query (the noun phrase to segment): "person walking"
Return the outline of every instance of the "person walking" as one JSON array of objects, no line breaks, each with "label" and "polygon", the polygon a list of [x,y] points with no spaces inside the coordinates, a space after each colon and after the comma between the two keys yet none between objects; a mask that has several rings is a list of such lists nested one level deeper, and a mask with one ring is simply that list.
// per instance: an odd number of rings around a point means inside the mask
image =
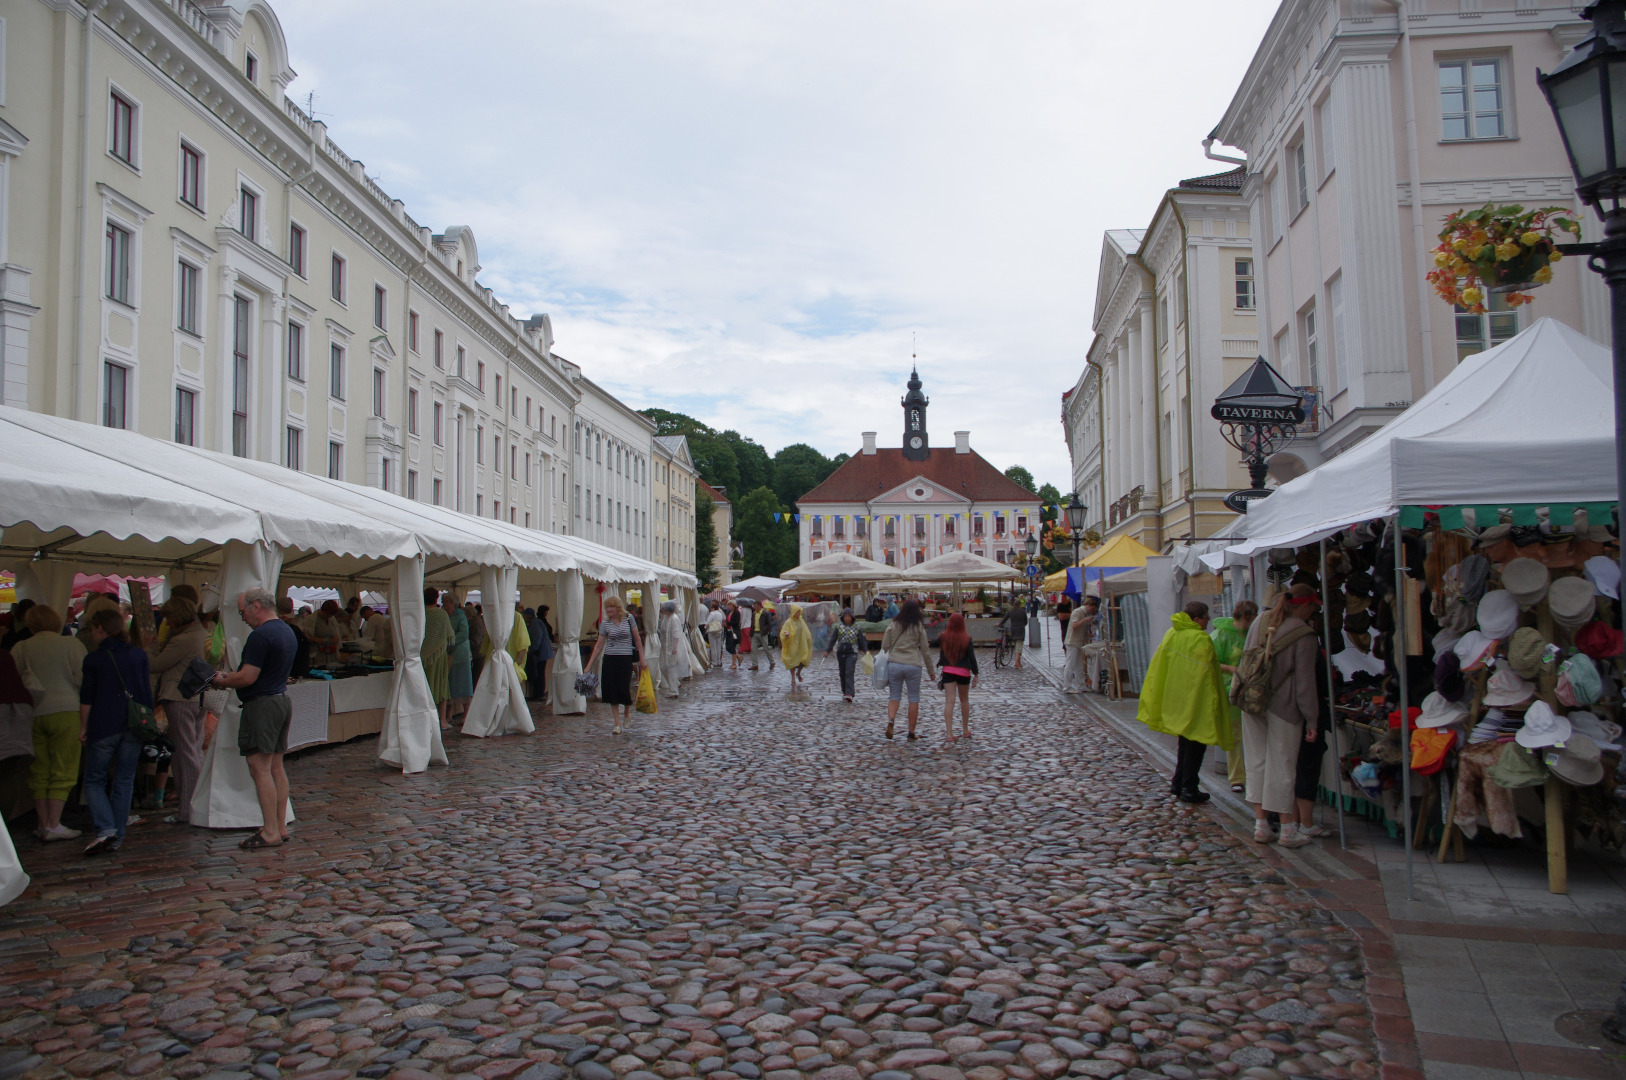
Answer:
[{"label": "person walking", "polygon": [[726,603],[725,632],[725,648],[731,659],[731,671],[738,671],[741,663],[740,640],[742,629],[748,629],[748,618],[742,615],[738,604],[731,600]]},{"label": "person walking", "polygon": [[[465,618],[467,643],[470,659],[470,692],[468,697],[472,697],[472,687],[476,684],[486,658],[489,654],[486,629],[483,620],[483,606],[466,600],[461,610]],[[454,632],[456,624],[454,619]]]},{"label": "person walking", "polygon": [[453,642],[451,622],[446,610],[441,606],[439,590],[429,587],[424,590],[425,617],[423,639],[420,649],[420,658],[438,713],[442,732],[450,730],[449,711],[449,657]]},{"label": "person walking", "polygon": [[1013,659],[1013,668],[1018,670],[1022,668],[1024,644],[1029,617],[1026,605],[1014,601],[998,624],[1005,634]]},{"label": "person walking", "polygon": [[755,605],[753,615],[751,641],[752,661],[749,670],[758,671],[757,653],[765,654],[770,673],[775,670],[775,659],[773,648],[776,637],[776,614],[771,604],[765,601]]},{"label": "person walking", "polygon": [[448,693],[447,722],[454,725],[465,713],[473,694],[474,679],[472,662],[471,627],[468,613],[474,609],[472,605],[460,606],[449,589],[443,596],[443,607],[450,623],[451,636],[448,646]]},{"label": "person walking", "polygon": [[548,667],[556,652],[552,627],[547,618],[550,608],[544,605],[538,607],[530,623],[532,638],[530,653],[531,677],[528,681],[528,692],[533,699],[542,700],[546,698]]},{"label": "person walking", "polygon": [[1229,701],[1233,678],[1244,651],[1246,636],[1258,612],[1258,607],[1252,600],[1242,600],[1233,605],[1232,616],[1212,619],[1209,631],[1224,678],[1224,685],[1234,730],[1238,733],[1238,746],[1226,754],[1227,778],[1234,793],[1241,794],[1245,792],[1246,769],[1241,714],[1241,709]]},{"label": "person walking", "polygon": [[1253,806],[1255,818],[1254,842],[1269,843],[1273,838],[1267,814],[1276,812],[1283,820],[1278,843],[1284,847],[1300,847],[1312,842],[1299,828],[1295,786],[1301,744],[1316,741],[1321,713],[1316,676],[1321,651],[1311,623],[1320,610],[1320,594],[1314,586],[1298,582],[1281,594],[1268,615],[1252,624],[1246,643],[1247,649],[1262,648],[1268,661],[1270,702],[1263,716],[1242,711],[1243,739],[1246,761],[1245,799]]},{"label": "person walking", "polygon": [[1199,787],[1200,768],[1208,745],[1235,746],[1220,666],[1206,629],[1209,619],[1208,605],[1194,601],[1170,618],[1172,624],[1151,660],[1141,690],[1137,718],[1152,730],[1178,736],[1177,762],[1170,791],[1185,803],[1202,803],[1211,797]]},{"label": "person walking", "polygon": [[1070,619],[1073,609],[1073,603],[1067,595],[1063,594],[1055,608],[1055,615],[1058,622],[1061,637],[1065,641]]},{"label": "person walking", "polygon": [[716,667],[721,664],[724,650],[725,616],[718,603],[712,602],[709,607],[706,623],[707,642],[712,666]]},{"label": "person walking", "polygon": [[930,654],[930,645],[919,602],[911,598],[905,601],[891,621],[884,634],[880,650],[888,655],[887,674],[889,697],[885,735],[889,739],[893,738],[895,721],[905,689],[908,693],[908,740],[915,740],[919,711],[920,690],[923,673],[929,681],[936,679]]},{"label": "person walking", "polygon": [[153,702],[147,653],[129,644],[123,614],[114,606],[101,608],[92,616],[88,627],[93,648],[84,660],[80,691],[80,741],[85,747],[84,794],[97,835],[83,851],[88,856],[119,850],[125,838],[142,741],[129,731],[128,703],[132,700],[152,708]]},{"label": "person walking", "polygon": [[35,605],[27,611],[24,622],[31,634],[15,644],[10,652],[26,685],[35,691],[32,737],[34,758],[27,777],[37,814],[36,836],[43,841],[73,840],[81,836],[80,831],[62,825],[61,816],[66,800],[79,778],[81,751],[79,704],[86,649],[76,636],[64,636],[62,615],[48,605]]},{"label": "person walking", "polygon": [[812,640],[811,629],[806,622],[803,609],[793,605],[785,622],[779,630],[781,658],[790,675],[793,690],[804,686],[803,676],[812,656]]},{"label": "person walking", "polygon": [[634,699],[633,679],[647,667],[644,656],[642,639],[635,622],[627,612],[624,602],[617,596],[610,594],[603,601],[603,614],[594,646],[587,665],[588,670],[602,658],[600,685],[600,700],[610,706],[614,723],[612,734],[621,734],[624,717],[629,726]]},{"label": "person walking", "polygon": [[966,627],[963,615],[956,613],[951,615],[940,638],[938,664],[941,685],[945,693],[944,718],[947,731],[947,741],[950,745],[956,741],[953,724],[955,700],[959,699],[962,722],[962,738],[971,738],[969,691],[977,685],[979,672],[974,646]]},{"label": "person walking", "polygon": [[1089,689],[1084,660],[1085,648],[1089,643],[1094,621],[1084,613],[1086,609],[1081,607],[1067,622],[1063,642],[1065,662],[1063,684],[1063,693],[1082,693]]},{"label": "person walking", "polygon": [[676,601],[663,601],[660,607],[660,677],[661,691],[665,697],[675,699],[679,694],[681,680],[690,676],[689,648],[685,638],[683,622]]},{"label": "person walking", "polygon": [[844,701],[853,702],[856,691],[856,672],[860,651],[867,648],[866,638],[858,626],[854,614],[850,608],[842,609],[839,622],[835,628],[826,651],[826,657],[833,650],[837,657],[841,689]]},{"label": "person walking", "polygon": [[157,703],[164,708],[168,723],[166,734],[173,751],[171,770],[177,786],[178,804],[175,812],[164,819],[167,824],[188,824],[192,798],[201,772],[204,731],[203,712],[200,695],[182,700],[179,691],[180,680],[193,660],[202,659],[208,643],[208,633],[198,620],[196,602],[173,595],[163,606],[164,622],[170,632],[162,649],[156,646],[156,632],[145,642]]},{"label": "person walking", "polygon": [[238,614],[251,630],[243,645],[238,670],[216,673],[212,686],[236,690],[241,706],[238,746],[248,765],[262,813],[262,827],[238,844],[244,851],[278,846],[289,838],[287,827],[288,784],[283,762],[293,710],[285,690],[297,643],[290,627],[277,616],[275,599],[267,589],[253,588],[237,597]]}]

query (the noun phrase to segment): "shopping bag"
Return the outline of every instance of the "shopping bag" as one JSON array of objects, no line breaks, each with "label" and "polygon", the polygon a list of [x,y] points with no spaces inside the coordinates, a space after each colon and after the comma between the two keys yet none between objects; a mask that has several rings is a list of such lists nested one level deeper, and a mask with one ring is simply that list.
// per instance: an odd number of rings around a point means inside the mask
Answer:
[{"label": "shopping bag", "polygon": [[653,714],[657,712],[657,705],[653,683],[650,673],[646,667],[639,675],[635,706],[636,711],[646,714]]},{"label": "shopping bag", "polygon": [[875,655],[871,676],[872,686],[877,689],[885,689],[888,685],[888,672],[889,658],[887,652],[883,651]]},{"label": "shopping bag", "polygon": [[875,661],[873,655],[867,651],[861,654],[860,664],[863,674],[866,678],[872,677],[875,669]]}]

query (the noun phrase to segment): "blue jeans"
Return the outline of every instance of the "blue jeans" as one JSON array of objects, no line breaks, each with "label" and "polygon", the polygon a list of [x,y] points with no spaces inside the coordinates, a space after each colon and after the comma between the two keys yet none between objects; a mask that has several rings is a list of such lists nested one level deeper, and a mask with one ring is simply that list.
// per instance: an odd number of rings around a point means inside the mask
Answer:
[{"label": "blue jeans", "polygon": [[113,835],[122,843],[124,839],[142,742],[127,732],[120,732],[86,744],[84,787],[85,796],[98,837]]}]

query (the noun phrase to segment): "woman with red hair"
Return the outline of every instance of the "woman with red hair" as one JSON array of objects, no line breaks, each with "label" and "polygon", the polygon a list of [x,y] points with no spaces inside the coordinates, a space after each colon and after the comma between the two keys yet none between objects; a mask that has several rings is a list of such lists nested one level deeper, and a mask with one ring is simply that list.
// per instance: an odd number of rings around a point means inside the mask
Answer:
[{"label": "woman with red hair", "polygon": [[962,719],[962,737],[971,738],[969,692],[977,683],[979,673],[973,645],[962,614],[956,613],[951,615],[939,642],[939,657],[940,685],[945,691],[944,717],[947,731],[947,741],[951,744],[956,741],[953,724],[955,699],[959,699]]}]

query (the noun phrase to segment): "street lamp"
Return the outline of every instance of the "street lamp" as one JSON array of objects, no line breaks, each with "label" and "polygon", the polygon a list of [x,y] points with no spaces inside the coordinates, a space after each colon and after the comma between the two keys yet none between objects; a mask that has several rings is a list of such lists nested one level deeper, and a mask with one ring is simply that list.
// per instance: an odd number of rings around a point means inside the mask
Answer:
[{"label": "street lamp", "polygon": [[[1558,245],[1563,254],[1589,255],[1588,266],[1603,277],[1610,290],[1616,426],[1615,447],[1619,506],[1626,506],[1626,321],[1626,211],[1621,202],[1626,193],[1626,49],[1626,0],[1606,0],[1588,5],[1581,14],[1592,22],[1592,30],[1551,72],[1537,77],[1554,115],[1572,165],[1578,199],[1598,210],[1606,228],[1602,242]],[[1621,565],[1626,566],[1626,552],[1623,548]],[[1626,998],[1616,1008],[1626,1006]]]},{"label": "street lamp", "polygon": [[1269,458],[1292,441],[1305,417],[1302,396],[1261,355],[1248,370],[1216,398],[1211,410],[1212,417],[1220,421],[1222,437],[1242,454],[1250,472],[1250,487],[1227,495],[1224,503],[1236,513],[1246,513],[1248,502],[1268,496],[1266,481]]},{"label": "street lamp", "polygon": [[1083,535],[1088,508],[1079,499],[1076,491],[1070,495],[1069,503],[1064,507],[1073,549],[1073,567],[1079,564],[1079,549]]}]

